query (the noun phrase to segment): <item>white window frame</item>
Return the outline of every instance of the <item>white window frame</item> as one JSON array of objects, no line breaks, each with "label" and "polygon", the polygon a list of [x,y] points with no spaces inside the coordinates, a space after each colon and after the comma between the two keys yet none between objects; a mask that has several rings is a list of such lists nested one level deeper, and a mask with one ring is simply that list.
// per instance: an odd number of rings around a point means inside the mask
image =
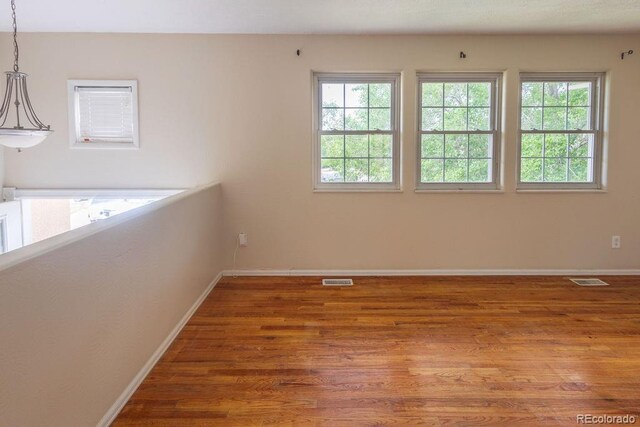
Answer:
[{"label": "white window frame", "polygon": [[[68,99],[69,129],[70,147],[74,149],[118,149],[137,150],[140,146],[139,138],[138,99],[138,95],[137,80],[68,80]],[[76,87],[117,88],[130,88],[132,93],[133,142],[109,142],[105,141],[101,142],[84,143],[79,141],[79,109]]]},{"label": "white window frame", "polygon": [[[499,191],[502,185],[500,179],[502,140],[502,86],[503,72],[419,72],[417,76],[416,133],[417,138],[416,167],[416,192],[441,191]],[[423,134],[487,134],[493,136],[492,167],[492,178],[491,182],[478,183],[474,182],[447,182],[429,183],[421,182],[422,164],[422,150],[421,143]],[[491,98],[490,119],[493,129],[486,131],[426,131],[421,129],[422,119],[422,83],[432,83],[434,82],[450,82],[471,83],[482,82],[491,84]]]},{"label": "white window frame", "polygon": [[[401,88],[400,83],[401,73],[324,73],[314,72],[313,77],[313,147],[312,151],[313,189],[317,192],[366,192],[401,191],[400,130],[400,108]],[[321,182],[321,151],[320,136],[324,134],[335,134],[339,135],[376,134],[392,134],[392,183],[368,183]],[[391,83],[391,131],[322,131],[322,83],[360,83],[364,84],[379,83]]]},{"label": "white window frame", "polygon": [[[603,147],[604,108],[605,86],[606,73],[600,72],[524,72],[519,75],[518,93],[518,119],[517,154],[517,190],[547,190],[551,191],[566,190],[589,190],[596,191],[602,189]],[[523,133],[564,133],[568,134],[575,133],[583,134],[589,133],[594,135],[592,182],[521,182],[521,145]],[[593,85],[593,90],[591,94],[591,117],[592,129],[575,131],[567,130],[562,131],[528,130],[522,130],[522,84],[528,82],[584,82],[589,80]]]}]

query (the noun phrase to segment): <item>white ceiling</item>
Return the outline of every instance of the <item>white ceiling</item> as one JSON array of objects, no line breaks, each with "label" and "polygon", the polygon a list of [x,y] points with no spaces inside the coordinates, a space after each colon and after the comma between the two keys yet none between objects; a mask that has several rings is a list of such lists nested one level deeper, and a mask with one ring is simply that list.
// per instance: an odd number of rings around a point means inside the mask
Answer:
[{"label": "white ceiling", "polygon": [[[573,33],[640,32],[640,0],[17,0],[18,24],[21,31],[52,32],[136,32],[175,33],[358,34],[397,34],[410,33],[444,34],[547,33]],[[0,30],[10,31],[10,0],[4,0],[0,8]]]}]

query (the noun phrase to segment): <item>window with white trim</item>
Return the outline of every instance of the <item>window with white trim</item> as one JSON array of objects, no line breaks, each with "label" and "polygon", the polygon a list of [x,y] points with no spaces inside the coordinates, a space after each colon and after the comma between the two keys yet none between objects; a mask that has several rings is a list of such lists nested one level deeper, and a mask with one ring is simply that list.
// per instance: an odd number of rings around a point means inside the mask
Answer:
[{"label": "window with white trim", "polygon": [[498,179],[500,147],[500,113],[501,73],[419,73],[418,78],[419,119],[418,124],[418,163],[417,190],[450,190],[497,189],[499,185]]},{"label": "window with white trim", "polygon": [[399,92],[400,74],[367,74],[317,73],[313,76],[315,81],[314,138],[314,189],[319,190],[395,190],[399,188]]},{"label": "window with white trim", "polygon": [[138,127],[137,94],[137,81],[100,81],[74,80],[68,82],[71,146],[75,148],[139,148]]},{"label": "window with white trim", "polygon": [[601,187],[602,130],[603,112],[602,104],[603,86],[603,73],[598,73],[521,73],[519,152],[518,173],[518,187],[522,189],[597,189]]}]

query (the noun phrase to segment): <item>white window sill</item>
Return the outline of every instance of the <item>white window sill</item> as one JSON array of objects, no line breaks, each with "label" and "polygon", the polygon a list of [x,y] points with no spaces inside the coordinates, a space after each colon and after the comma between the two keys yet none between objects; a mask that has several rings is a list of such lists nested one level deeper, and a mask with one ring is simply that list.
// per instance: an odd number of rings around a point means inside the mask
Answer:
[{"label": "white window sill", "polygon": [[501,189],[424,189],[415,189],[414,192],[417,193],[453,194],[457,193],[470,194],[476,193],[497,194],[503,194],[506,192]]},{"label": "white window sill", "polygon": [[401,193],[404,191],[400,188],[396,189],[378,189],[380,188],[374,189],[355,189],[349,188],[341,189],[335,188],[337,189],[328,189],[322,188],[320,189],[314,189],[313,192],[316,193]]},{"label": "white window sill", "polygon": [[594,193],[598,194],[600,193],[604,194],[609,192],[605,189],[568,189],[550,188],[544,189],[546,188],[520,188],[516,189],[516,193]]},{"label": "white window sill", "polygon": [[111,142],[107,143],[100,142],[88,143],[75,142],[70,145],[70,149],[89,150],[103,149],[112,150],[140,150],[139,144],[133,143]]}]

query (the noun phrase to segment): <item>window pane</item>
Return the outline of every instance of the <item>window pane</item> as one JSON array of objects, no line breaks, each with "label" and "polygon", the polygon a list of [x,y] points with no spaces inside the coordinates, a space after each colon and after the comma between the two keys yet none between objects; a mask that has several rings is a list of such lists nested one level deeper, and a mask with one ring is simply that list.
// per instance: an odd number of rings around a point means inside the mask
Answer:
[{"label": "window pane", "polygon": [[132,98],[133,92],[133,87],[107,87],[95,88],[84,86],[75,86],[78,133],[76,137],[76,142],[88,143],[95,142],[127,143],[134,144],[133,125],[134,117],[133,106],[136,101]]},{"label": "window pane", "polygon": [[467,108],[445,108],[444,113],[444,130],[457,130],[462,131],[467,130]]},{"label": "window pane", "polygon": [[393,139],[392,135],[370,135],[370,157],[392,157],[393,152],[392,151],[393,144],[392,143]]},{"label": "window pane", "polygon": [[592,84],[589,82],[570,82],[568,87],[569,91],[569,106],[590,106],[590,92]]},{"label": "window pane", "polygon": [[521,140],[521,157],[542,157],[543,155],[544,135],[540,134],[523,134]]},{"label": "window pane", "polygon": [[468,139],[468,135],[445,135],[445,158],[466,158],[468,154],[468,144],[467,146]]},{"label": "window pane", "polygon": [[469,135],[469,157],[474,158],[492,158],[492,152],[491,135]]},{"label": "window pane", "polygon": [[566,107],[544,107],[544,130],[566,130]]},{"label": "window pane", "polygon": [[445,182],[463,182],[467,181],[467,159],[445,159]]},{"label": "window pane", "polygon": [[425,159],[421,161],[421,182],[443,182],[443,159]]},{"label": "window pane", "polygon": [[593,139],[591,135],[585,134],[570,134],[569,137],[569,157],[593,157]]},{"label": "window pane", "polygon": [[371,159],[369,167],[370,167],[370,182],[392,182],[392,159]]},{"label": "window pane", "polygon": [[366,108],[368,105],[368,84],[345,84],[345,107],[350,108]]},{"label": "window pane", "polygon": [[589,120],[590,109],[587,107],[568,107],[568,129],[574,130],[581,129],[581,130],[590,129]]},{"label": "window pane", "polygon": [[378,83],[376,84],[369,84],[369,107],[376,107],[391,108],[391,83]]},{"label": "window pane", "polygon": [[368,157],[368,135],[347,135],[345,138],[345,151],[346,157]]},{"label": "window pane", "polygon": [[[593,99],[595,84],[591,81],[564,81],[525,82],[522,84],[521,131],[533,130],[540,131],[540,134],[521,134],[520,158],[521,182],[578,183],[594,183],[594,159],[596,136],[592,133],[572,134],[567,131],[595,131],[594,112],[601,118],[601,113]],[[579,76],[567,72],[567,80],[575,78]]]},{"label": "window pane", "polygon": [[327,108],[323,108],[322,113],[322,130],[344,130],[344,109]]},{"label": "window pane", "polygon": [[527,130],[542,129],[542,108],[538,107],[523,107],[522,110],[521,127],[523,130]]},{"label": "window pane", "polygon": [[321,135],[321,157],[344,157],[344,136],[340,135]]},{"label": "window pane", "polygon": [[422,130],[433,131],[439,131],[443,130],[443,108],[422,108]]},{"label": "window pane", "polygon": [[445,106],[449,107],[462,106],[467,106],[467,83],[444,83],[444,94]]},{"label": "window pane", "polygon": [[368,159],[345,159],[345,177],[346,182],[368,182]]},{"label": "window pane", "polygon": [[567,157],[567,134],[545,134],[545,157]]},{"label": "window pane", "polygon": [[440,158],[444,157],[444,135],[422,135],[421,148],[423,158]]},{"label": "window pane", "polygon": [[491,161],[488,159],[470,159],[469,162],[469,178],[468,176],[470,182],[491,182],[490,163]]},{"label": "window pane", "polygon": [[490,94],[491,88],[491,83],[482,82],[480,83],[468,83],[468,105],[475,107],[489,107],[491,104],[491,98]]},{"label": "window pane", "polygon": [[[390,74],[382,80],[377,74],[354,81],[352,75],[335,73],[326,77],[335,81],[322,81],[325,77],[321,75],[318,89],[320,113],[320,123],[317,136],[320,154],[316,166],[320,171],[317,183],[378,183],[387,184],[394,183],[394,156],[397,151],[397,135],[394,131],[395,105],[393,101],[396,76]],[[341,186],[326,185],[322,188],[338,188]],[[333,79],[344,78],[348,80],[339,83]],[[351,186],[354,188],[367,186]],[[442,113],[439,119],[442,123]]]},{"label": "window pane", "polygon": [[322,107],[344,107],[344,84],[333,84],[323,83],[322,86]]},{"label": "window pane", "polygon": [[344,164],[342,159],[323,159],[321,163],[321,182],[344,182]]},{"label": "window pane", "polygon": [[569,160],[569,181],[574,182],[590,182],[591,163],[591,159],[583,158],[574,158]]},{"label": "window pane", "polygon": [[370,115],[369,122],[369,129],[374,130],[391,130],[391,109],[372,109],[368,111]]},{"label": "window pane", "polygon": [[[421,130],[435,133],[422,136],[420,140],[421,170],[421,183],[490,183],[494,181],[493,160],[493,135],[479,133],[494,130],[492,103],[494,84],[490,81],[467,82],[452,75],[450,81],[442,83],[430,82],[421,84],[422,110]],[[540,107],[539,120],[542,124],[542,112]],[[444,108],[436,108],[441,104]]]},{"label": "window pane", "polygon": [[523,134],[521,150],[521,182],[592,182],[593,172],[593,136],[589,134]]},{"label": "window pane", "polygon": [[490,119],[490,108],[471,108],[468,110],[469,118],[469,130],[491,130]]},{"label": "window pane", "polygon": [[567,158],[544,158],[544,182],[567,182]]},{"label": "window pane", "polygon": [[543,82],[523,82],[522,85],[522,106],[542,106]]},{"label": "window pane", "polygon": [[544,106],[567,106],[567,82],[544,82]]},{"label": "window pane", "polygon": [[521,182],[541,182],[543,176],[542,163],[542,159],[538,158],[526,158],[522,159],[521,166]]},{"label": "window pane", "polygon": [[431,106],[431,107],[444,105],[443,97],[443,93],[444,83],[422,83],[422,106]]},{"label": "window pane", "polygon": [[367,130],[368,126],[368,109],[346,109],[345,112],[346,115],[345,120],[345,130]]}]

